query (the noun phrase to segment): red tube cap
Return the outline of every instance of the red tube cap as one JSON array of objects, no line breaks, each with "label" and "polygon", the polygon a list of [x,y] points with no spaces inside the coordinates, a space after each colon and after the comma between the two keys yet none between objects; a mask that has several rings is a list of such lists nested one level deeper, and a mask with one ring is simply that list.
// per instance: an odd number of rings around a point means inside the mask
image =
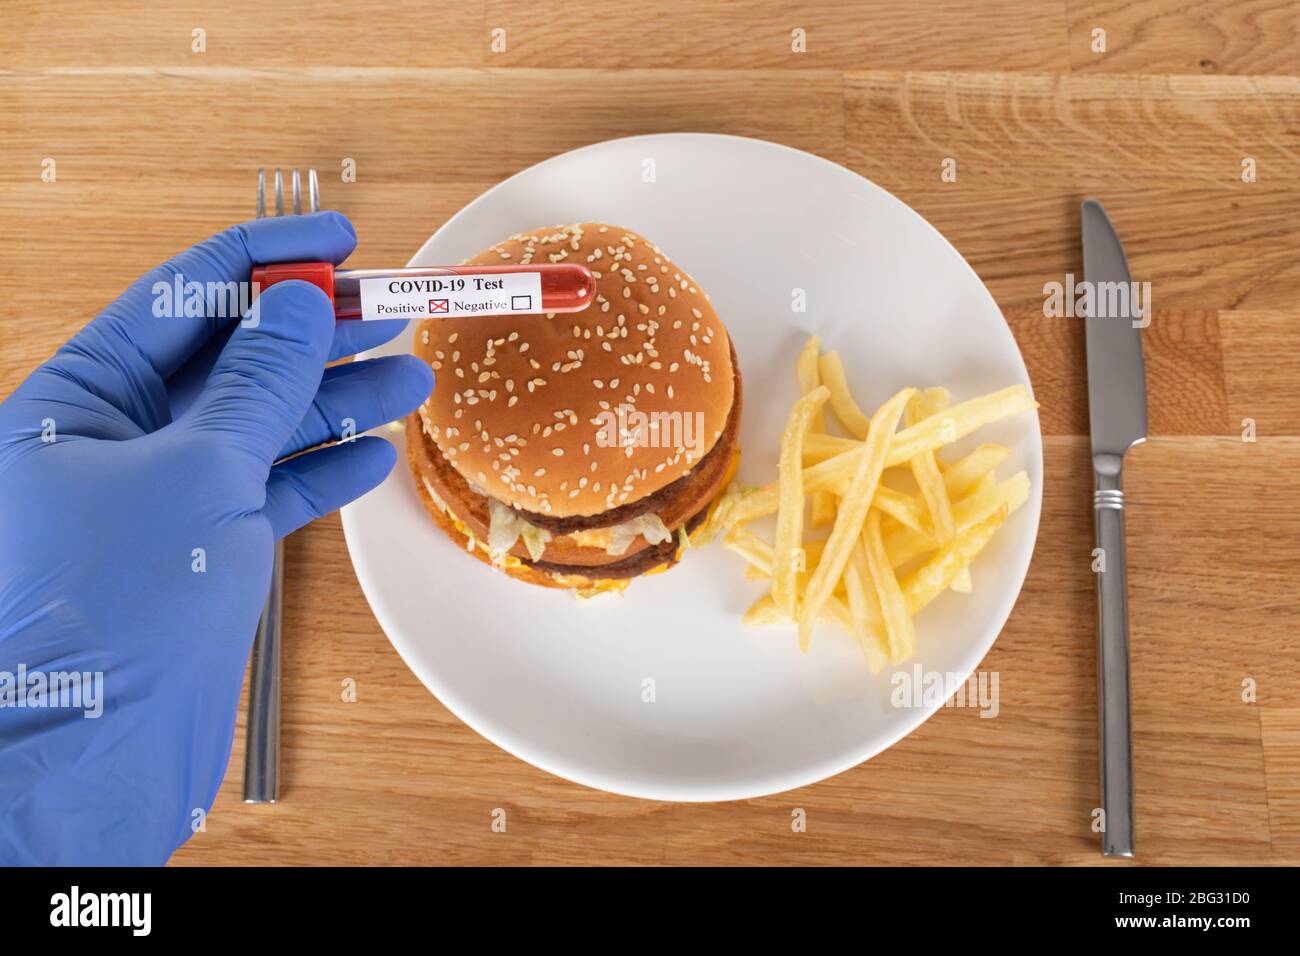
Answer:
[{"label": "red tube cap", "polygon": [[254,266],[251,272],[251,280],[254,285],[254,295],[277,283],[289,280],[300,280],[316,285],[334,302],[334,264],[327,262],[301,262],[297,263],[280,263]]}]

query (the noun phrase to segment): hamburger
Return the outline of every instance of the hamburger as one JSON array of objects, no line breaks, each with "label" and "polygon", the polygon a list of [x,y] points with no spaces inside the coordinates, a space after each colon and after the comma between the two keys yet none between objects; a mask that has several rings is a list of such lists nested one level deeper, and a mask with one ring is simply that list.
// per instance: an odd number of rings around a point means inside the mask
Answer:
[{"label": "hamburger", "polygon": [[525,583],[589,593],[622,589],[634,578],[674,566],[736,470],[742,398],[741,375],[729,335],[697,283],[653,244],[629,229],[590,221],[515,235],[466,261],[470,265],[576,262],[590,268],[596,285],[594,303],[583,312],[423,319],[416,329],[414,351],[435,370],[438,386],[406,424],[408,455],[419,494],[434,522],[469,553]]}]

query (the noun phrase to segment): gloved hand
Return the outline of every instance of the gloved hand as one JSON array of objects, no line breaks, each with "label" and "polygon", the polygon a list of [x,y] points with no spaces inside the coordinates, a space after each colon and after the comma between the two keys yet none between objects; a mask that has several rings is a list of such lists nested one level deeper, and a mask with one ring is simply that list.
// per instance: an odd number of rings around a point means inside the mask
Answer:
[{"label": "gloved hand", "polygon": [[[213,803],[229,758],[242,677],[269,582],[275,539],[361,495],[379,483],[394,465],[395,449],[380,437],[361,437],[282,462],[285,457],[398,418],[414,409],[434,387],[431,370],[412,356],[393,356],[324,369],[327,361],[379,344],[397,334],[406,322],[335,322],[327,297],[308,283],[286,282],[266,289],[251,316],[220,318],[222,283],[247,281],[253,263],[344,259],[355,246],[355,232],[340,214],[258,220],[231,228],[148,273],[28,378],[0,407],[0,864],[162,864]],[[167,317],[166,292],[178,274],[204,289],[202,315]],[[57,674],[80,674],[81,698],[77,700]]]}]

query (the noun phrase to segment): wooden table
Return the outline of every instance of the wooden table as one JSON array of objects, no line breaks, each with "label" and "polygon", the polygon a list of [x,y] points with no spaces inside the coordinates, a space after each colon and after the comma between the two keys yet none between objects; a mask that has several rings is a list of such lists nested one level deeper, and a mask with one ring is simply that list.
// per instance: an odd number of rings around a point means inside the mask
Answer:
[{"label": "wooden table", "polygon": [[[285,618],[283,803],[252,807],[241,803],[242,723],[226,781],[205,831],[175,855],[176,864],[399,863],[1099,863],[1090,812],[1097,803],[1092,529],[1081,325],[1042,317],[1043,283],[1079,273],[1078,200],[1101,197],[1121,233],[1135,278],[1151,281],[1155,316],[1146,337],[1152,439],[1132,454],[1127,476],[1140,863],[1300,863],[1300,509],[1295,505],[1300,452],[1300,19],[1293,0],[1061,0],[661,3],[653,20],[630,5],[518,2],[344,4],[231,2],[218,14],[189,1],[149,14],[138,4],[8,2],[0,42],[0,323],[2,395],[138,273],[251,211],[257,167],[317,166],[326,205],[349,214],[362,236],[359,265],[402,263],[448,216],[503,177],[553,154],[614,136],[676,130],[720,131],[787,143],[845,165],[896,193],[948,236],[991,288],[1020,341],[1040,400],[1047,448],[1043,522],[1034,562],[1017,609],[981,668],[1000,672],[1000,717],[949,708],[873,761],[814,787],[744,803],[681,806],[613,797],[551,777],[498,750],[452,717],[400,662],[362,599],[335,515],[290,538]],[[807,833],[792,833],[791,809],[807,811]],[[507,833],[492,832],[493,809],[508,810]],[[941,181],[943,160],[956,159],[956,181]],[[346,679],[356,680],[358,702],[341,701]],[[792,52],[793,29],[805,30],[806,52]],[[1106,30],[1106,52],[1093,52],[1095,27]],[[55,159],[56,182],[42,181],[44,159]],[[1243,182],[1243,160],[1254,159],[1257,181]]]}]

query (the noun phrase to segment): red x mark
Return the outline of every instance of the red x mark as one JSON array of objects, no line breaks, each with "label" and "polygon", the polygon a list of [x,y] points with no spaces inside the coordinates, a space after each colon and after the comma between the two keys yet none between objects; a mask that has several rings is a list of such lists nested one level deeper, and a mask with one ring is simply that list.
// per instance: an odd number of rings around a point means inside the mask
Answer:
[{"label": "red x mark", "polygon": [[429,313],[441,312],[445,313],[449,311],[448,304],[449,299],[431,299],[429,302]]}]

